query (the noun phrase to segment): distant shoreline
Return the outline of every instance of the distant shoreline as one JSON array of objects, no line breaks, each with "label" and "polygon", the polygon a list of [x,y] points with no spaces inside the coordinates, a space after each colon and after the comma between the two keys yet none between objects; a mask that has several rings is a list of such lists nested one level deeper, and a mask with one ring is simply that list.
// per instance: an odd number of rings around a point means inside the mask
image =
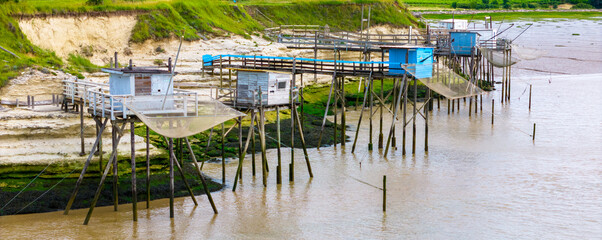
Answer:
[{"label": "distant shoreline", "polygon": [[448,10],[426,11],[412,11],[412,14],[417,17],[422,15],[441,14],[452,14],[465,15],[469,14],[490,13],[530,13],[534,12],[539,13],[544,13],[579,12],[597,12],[602,13],[602,9],[543,9],[539,9],[531,10],[527,9],[505,10],[501,9],[497,10],[464,10],[450,9]]}]

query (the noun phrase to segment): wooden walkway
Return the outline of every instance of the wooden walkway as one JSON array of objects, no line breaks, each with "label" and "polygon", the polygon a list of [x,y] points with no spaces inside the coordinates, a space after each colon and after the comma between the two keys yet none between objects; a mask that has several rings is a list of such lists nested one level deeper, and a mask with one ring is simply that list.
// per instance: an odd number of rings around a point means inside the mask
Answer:
[{"label": "wooden walkway", "polygon": [[371,77],[375,79],[388,78],[395,78],[402,77],[402,74],[391,72],[389,70],[402,70],[401,66],[393,67],[390,62],[374,62],[325,60],[320,59],[300,58],[283,57],[261,56],[225,55],[213,56],[212,61],[203,63],[203,69],[211,71],[215,69],[228,69],[254,71],[267,71],[304,73],[328,75],[335,75],[338,77],[350,76],[365,77]]}]

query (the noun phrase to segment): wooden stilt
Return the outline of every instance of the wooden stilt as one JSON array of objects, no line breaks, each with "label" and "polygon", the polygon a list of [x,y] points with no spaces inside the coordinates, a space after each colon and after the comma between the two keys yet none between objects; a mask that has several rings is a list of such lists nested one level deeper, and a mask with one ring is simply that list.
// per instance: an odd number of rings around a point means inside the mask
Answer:
[{"label": "wooden stilt", "polygon": [[380,115],[379,122],[380,120],[379,129],[379,139],[378,148],[381,149],[383,148],[383,120],[384,96],[384,79],[380,78],[381,82],[380,96],[379,105]]},{"label": "wooden stilt", "polygon": [[460,99],[458,99],[457,104],[457,112],[460,113]]},{"label": "wooden stilt", "polygon": [[335,84],[336,75],[334,73],[333,76],[331,84],[327,102],[326,107],[324,114],[320,131],[318,139],[317,149],[319,150],[321,143],[322,138],[328,113],[330,104],[332,97],[333,92]]},{"label": "wooden stilt", "polygon": [[[115,156],[113,160],[110,160],[113,165],[113,199],[114,211],[118,211],[118,201],[119,183],[118,178],[119,180],[118,171],[117,149],[119,142],[116,140],[121,138],[122,132],[118,130],[118,126],[114,126],[113,128],[113,132],[115,132],[113,143],[113,151],[112,155],[114,155]],[[125,127],[125,122],[124,125]]]},{"label": "wooden stilt", "polygon": [[169,209],[170,217],[170,218],[174,218],[174,160],[175,162],[174,155],[175,157],[173,146],[173,139],[169,138],[168,142],[169,154],[170,154],[169,159],[169,175],[170,181],[169,179],[170,193],[170,198],[169,203],[170,211]]},{"label": "wooden stilt", "polygon": [[303,132],[297,111],[295,111],[295,116],[298,124],[297,124],[299,132],[301,142],[307,167],[310,178],[313,178],[313,174],[311,166],[309,159],[309,156],[307,151],[306,144],[304,138]]},{"label": "wooden stilt", "polygon": [[[395,125],[399,108],[400,100],[402,96],[401,96],[403,92],[401,89],[398,91],[398,95],[393,98],[397,101],[395,101],[393,109],[394,109],[394,112],[390,129],[389,135],[387,138],[387,143],[385,149],[384,157],[386,158],[387,156],[392,137],[394,134]],[[404,74],[403,82],[404,81],[405,83],[407,75]],[[398,83],[394,84],[397,85],[397,84]],[[393,86],[396,87],[398,86]]]},{"label": "wooden stilt", "polygon": [[148,126],[145,126],[146,132],[146,209],[150,208],[150,202],[151,198],[150,191],[150,144],[149,133],[150,131]]},{"label": "wooden stilt", "polygon": [[[256,175],[255,152],[256,147],[255,146],[255,122],[251,122],[250,129],[251,133],[251,148],[252,166],[252,176],[254,176]],[[253,109],[252,112],[252,119],[255,120],[256,120],[255,114],[256,115],[255,109]]]},{"label": "wooden stilt", "polygon": [[225,162],[225,134],[224,123],[222,123],[221,126],[221,131],[222,129],[221,136],[221,156],[222,176],[222,184],[224,184],[226,183],[226,179]]},{"label": "wooden stilt", "polygon": [[402,142],[402,155],[404,155],[405,157],[406,151],[406,147],[405,149],[406,143],[406,133],[407,117],[407,113],[408,87],[408,82],[407,78],[403,81],[404,86],[404,90],[405,92],[403,95],[403,101],[404,101],[403,105],[403,109],[402,111],[403,115]]},{"label": "wooden stilt", "polygon": [[[92,148],[90,153],[82,169],[82,171],[76,183],[75,188],[73,192],[70,197],[66,207],[63,214],[67,215],[74,201],[85,174],[96,149],[97,144],[95,144]],[[104,122],[100,124],[99,134],[97,134],[96,143],[100,142],[99,141],[102,137],[102,133],[104,130],[107,124],[108,120],[108,117]],[[95,118],[95,121],[100,122],[100,120]]]},{"label": "wooden stilt", "polygon": [[[425,122],[425,134],[424,151],[427,152],[428,152],[428,130],[429,112],[429,108],[427,107],[424,108]],[[430,104],[431,102],[431,89],[428,89],[427,87],[425,104]]]},{"label": "wooden stilt", "polygon": [[276,122],[277,126],[277,157],[278,161],[277,168],[277,184],[281,184],[282,182],[281,169],[282,169],[281,162],[281,141],[280,122],[280,115],[279,113],[280,111],[278,106],[276,106],[276,112],[277,118]]},{"label": "wooden stilt", "polygon": [[366,81],[370,81],[368,90],[369,92],[369,133],[368,135],[369,139],[368,150],[371,151],[373,150],[373,139],[372,135],[373,131],[373,104],[374,106],[373,83],[374,81],[371,75],[370,78]]},{"label": "wooden stilt", "polygon": [[83,106],[83,102],[80,102],[80,131],[81,149],[80,156],[84,156],[85,154],[84,134],[84,115]]},{"label": "wooden stilt", "polygon": [[336,91],[335,92],[333,108],[334,120],[334,124],[333,128],[334,132],[333,136],[334,140],[334,146],[336,149],[337,143],[338,134],[337,136],[338,129],[337,118],[338,112],[337,114],[338,104],[338,100],[340,96],[340,90],[339,81],[338,78],[335,82],[335,87]]},{"label": "wooden stilt", "polygon": [[196,156],[193,152],[189,140],[188,142],[188,138],[184,138],[191,156],[193,163],[195,166],[196,171],[198,174],[204,189],[205,193],[206,194],[214,212],[214,214],[217,214],[218,212],[211,195],[203,175],[201,171],[197,161]]},{"label": "wooden stilt", "polygon": [[469,109],[468,113],[469,117],[471,116],[472,112],[472,97],[469,97]]},{"label": "wooden stilt", "polygon": [[[239,126],[238,133],[238,140],[239,144],[238,148],[239,162],[242,160],[243,154],[243,146],[242,139],[243,135],[242,126],[242,121],[243,117],[238,117],[238,128]],[[242,179],[242,175],[240,175],[239,178]]]},{"label": "wooden stilt", "polygon": [[131,167],[132,173],[131,177],[132,197],[132,203],[133,221],[137,221],[137,187],[136,180],[137,182],[136,173],[136,167],[135,140],[135,136],[134,129],[135,131],[135,126],[134,121],[130,122],[130,131],[131,159]]},{"label": "wooden stilt", "polygon": [[239,163],[237,169],[236,175],[235,177],[232,191],[235,191],[237,186],[238,180],[242,174],[242,169],[243,161],[249,145],[249,143],[251,140],[251,135],[253,134],[252,129],[252,125],[255,120],[255,116],[252,111],[251,118],[251,126],[248,132],[247,138],[246,141],[245,146],[242,152],[242,156],[240,157],[239,158]]},{"label": "wooden stilt", "polygon": [[174,160],[175,165],[185,185],[185,186],[195,205],[196,207],[198,204],[198,203],[192,190],[190,187],[189,183],[188,183],[183,171],[182,167],[179,162],[177,158],[175,155],[171,156]]},{"label": "wooden stilt", "polygon": [[412,121],[413,125],[412,146],[412,154],[415,154],[416,148],[416,125],[417,107],[416,109],[417,101],[417,81],[418,80],[414,79],[413,84],[414,93],[413,110],[413,116]]},{"label": "wooden stilt", "polygon": [[[290,91],[291,116],[291,161],[289,167],[289,181],[294,181],[294,151],[295,143],[294,145],[295,120],[296,104],[294,95],[294,91],[293,91],[296,86],[296,58],[293,58],[293,64],[291,84]],[[336,68],[336,60],[335,62],[335,70]]]},{"label": "wooden stilt", "polygon": [[[264,187],[267,187],[267,158],[266,154],[265,135],[265,118],[264,113],[263,104],[260,105],[259,114],[259,119],[260,125],[259,123],[260,143],[261,148],[262,164],[262,180]],[[261,92],[261,87],[260,90]]]},{"label": "wooden stilt", "polygon": [[340,80],[341,92],[341,119],[341,137],[340,135],[341,146],[345,146],[346,138],[346,108],[345,89],[345,78],[341,76]]},{"label": "wooden stilt", "polygon": [[[114,150],[111,155],[107,164],[105,168],[98,187],[93,200],[90,207],[83,224],[86,225],[88,224],[96,204],[101,193],[104,182],[105,181],[112,164],[117,161],[117,151]],[[119,134],[115,133],[115,140],[113,143],[115,149],[117,147],[116,146],[119,142],[122,135],[120,131]],[[112,124],[113,129],[114,127],[114,132],[119,131],[118,127]],[[125,126],[125,123],[124,123],[121,129],[122,131]],[[113,196],[117,196],[116,194]]]},{"label": "wooden stilt", "polygon": [[361,124],[365,106],[366,105],[367,95],[369,91],[368,89],[369,89],[370,82],[368,82],[370,78],[369,77],[366,81],[366,83],[364,89],[364,95],[359,118],[355,134],[354,141],[352,147],[352,151],[350,152],[354,153],[358,137]]}]

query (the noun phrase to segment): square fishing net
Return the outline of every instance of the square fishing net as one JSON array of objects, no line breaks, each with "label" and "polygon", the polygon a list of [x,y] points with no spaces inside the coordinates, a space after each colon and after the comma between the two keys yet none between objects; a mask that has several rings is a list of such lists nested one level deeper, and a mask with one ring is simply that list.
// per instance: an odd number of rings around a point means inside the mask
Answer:
[{"label": "square fishing net", "polygon": [[[449,99],[454,99],[472,96],[481,94],[484,92],[478,86],[456,73],[451,69],[439,63],[433,63],[430,69],[432,69],[432,74],[428,75],[431,77],[419,77],[425,74],[414,74],[414,71],[420,71],[414,69],[419,69],[423,68],[411,65],[403,65],[403,68],[411,75],[415,77],[418,76],[417,79],[428,87],[428,88]],[[418,64],[422,66],[426,64]]]},{"label": "square fishing net", "polygon": [[222,103],[207,96],[182,96],[175,95],[171,96],[146,96],[142,98],[129,98],[123,102],[129,112],[133,113],[152,130],[164,136],[171,138],[181,138],[193,135],[211,128],[219,124],[236,117],[244,116],[246,115]]}]

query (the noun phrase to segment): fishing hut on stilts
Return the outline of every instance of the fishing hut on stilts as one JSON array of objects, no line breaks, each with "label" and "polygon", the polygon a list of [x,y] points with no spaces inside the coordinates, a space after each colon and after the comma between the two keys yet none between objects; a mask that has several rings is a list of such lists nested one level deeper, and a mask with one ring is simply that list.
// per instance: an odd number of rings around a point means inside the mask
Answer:
[{"label": "fishing hut on stilts", "polygon": [[178,171],[194,204],[199,205],[186,179],[183,169],[183,158],[179,162],[174,150],[174,138],[184,140],[199,178],[213,210],[217,214],[217,209],[213,201],[204,177],[187,137],[203,131],[230,119],[241,116],[241,113],[207,96],[203,96],[196,93],[173,88],[173,77],[176,73],[170,59],[167,69],[155,68],[134,67],[131,59],[127,67],[120,68],[115,54],[115,64],[113,68],[106,68],[101,70],[110,74],[109,84],[99,84],[83,81],[65,81],[64,86],[65,103],[77,104],[80,112],[82,127],[80,132],[82,141],[82,153],[85,154],[83,135],[84,110],[88,112],[96,123],[97,132],[96,139],[89,152],[86,161],[65,209],[63,214],[68,214],[75,200],[91,161],[98,152],[102,153],[102,135],[107,129],[110,122],[112,138],[112,151],[108,160],[103,162],[103,154],[98,154],[102,176],[84,222],[84,226],[88,224],[109,173],[112,168],[113,184],[113,196],[114,210],[118,211],[118,185],[119,181],[117,159],[118,155],[117,146],[126,134],[126,126],[129,126],[131,151],[131,169],[133,220],[137,222],[137,191],[135,141],[135,123],[143,123],[146,127],[146,207],[150,207],[150,178],[149,133],[151,129],[165,138],[169,151],[170,218],[174,218],[174,169]]},{"label": "fishing hut on stilts", "polygon": [[[236,190],[238,182],[242,180],[244,159],[250,144],[252,151],[251,158],[252,176],[256,175],[255,137],[258,133],[261,152],[261,168],[263,185],[267,188],[267,178],[269,170],[269,166],[266,155],[266,148],[265,113],[271,111],[276,111],[276,139],[272,138],[276,143],[278,162],[276,168],[277,185],[282,183],[282,157],[281,124],[280,111],[290,109],[291,119],[290,161],[288,165],[289,181],[294,181],[295,157],[295,131],[299,134],[302,150],[310,179],[313,175],[303,131],[303,75],[295,70],[296,62],[287,62],[285,58],[271,57],[271,63],[289,66],[290,70],[282,71],[266,68],[252,68],[257,64],[261,64],[265,59],[261,58],[235,55],[220,55],[216,56],[204,55],[202,72],[208,71],[213,72],[218,69],[220,78],[220,87],[212,88],[211,94],[216,99],[231,107],[241,111],[250,116],[250,124],[248,133],[244,145],[242,127],[243,117],[238,117],[239,160],[232,190]],[[230,132],[233,127],[226,131],[222,130],[222,139]],[[224,79],[224,71],[228,71],[228,80]],[[300,87],[296,82],[300,76]],[[235,81],[232,77],[235,71]],[[300,106],[301,112],[297,111]]]}]

